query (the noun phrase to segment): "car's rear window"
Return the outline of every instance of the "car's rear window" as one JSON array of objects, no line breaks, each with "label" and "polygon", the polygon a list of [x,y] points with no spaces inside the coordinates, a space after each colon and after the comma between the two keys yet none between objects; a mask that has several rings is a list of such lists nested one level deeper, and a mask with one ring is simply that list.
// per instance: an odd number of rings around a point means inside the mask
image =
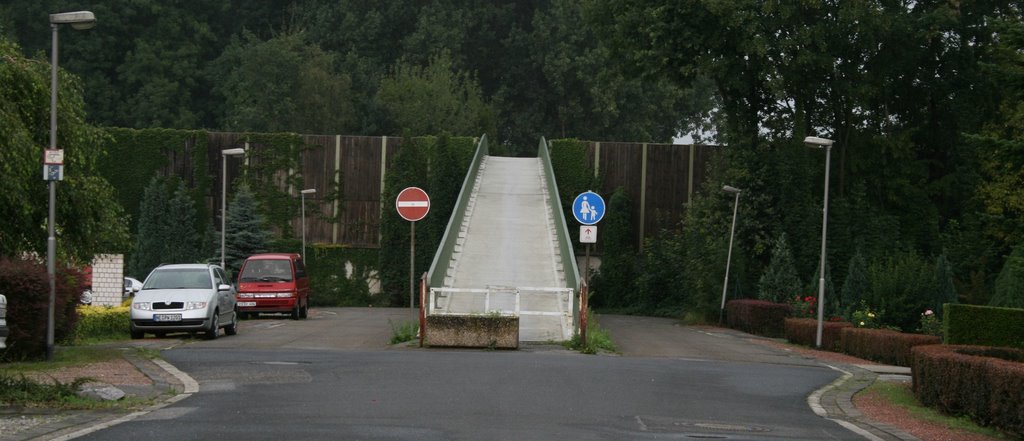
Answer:
[{"label": "car's rear window", "polygon": [[158,268],[148,277],[142,289],[144,290],[157,289],[212,289],[212,283],[208,268],[183,268],[161,269]]},{"label": "car's rear window", "polygon": [[250,260],[244,266],[240,275],[239,282],[255,282],[259,281],[266,282],[271,282],[292,281],[291,265],[289,260],[281,259],[260,259],[258,260]]}]

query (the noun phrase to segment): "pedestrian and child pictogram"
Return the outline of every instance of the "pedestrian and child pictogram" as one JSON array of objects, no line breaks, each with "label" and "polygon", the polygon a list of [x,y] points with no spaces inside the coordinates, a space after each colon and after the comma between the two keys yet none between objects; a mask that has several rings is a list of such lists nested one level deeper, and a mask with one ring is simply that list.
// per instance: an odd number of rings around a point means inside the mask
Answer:
[{"label": "pedestrian and child pictogram", "polygon": [[584,225],[593,225],[599,222],[603,217],[605,213],[605,202],[601,196],[591,191],[587,191],[578,195],[574,201],[573,206],[573,214],[577,221]]}]

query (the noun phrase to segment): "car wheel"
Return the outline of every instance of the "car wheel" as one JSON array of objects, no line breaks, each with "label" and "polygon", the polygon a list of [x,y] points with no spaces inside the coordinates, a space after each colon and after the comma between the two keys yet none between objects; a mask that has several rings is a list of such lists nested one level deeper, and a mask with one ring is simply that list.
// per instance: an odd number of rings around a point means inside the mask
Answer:
[{"label": "car wheel", "polygon": [[135,328],[130,328],[130,335],[131,339],[135,340],[144,338],[144,332],[133,329]]},{"label": "car wheel", "polygon": [[206,330],[205,335],[206,339],[213,340],[217,338],[219,333],[219,311],[215,311],[212,318],[210,327]]},{"label": "car wheel", "polygon": [[231,324],[225,327],[225,335],[237,335],[238,327],[239,313],[235,310],[232,315],[232,319]]},{"label": "car wheel", "polygon": [[294,320],[299,320],[301,317],[301,313],[300,302],[296,300],[296,303],[291,313],[291,318]]},{"label": "car wheel", "polygon": [[300,311],[300,318],[305,319],[308,317],[308,300],[302,307]]}]

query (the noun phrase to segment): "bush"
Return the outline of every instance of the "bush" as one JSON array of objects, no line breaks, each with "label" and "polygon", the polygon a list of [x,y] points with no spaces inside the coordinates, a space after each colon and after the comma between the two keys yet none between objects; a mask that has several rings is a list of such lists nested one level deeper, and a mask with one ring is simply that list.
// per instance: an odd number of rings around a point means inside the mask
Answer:
[{"label": "bush", "polygon": [[[808,346],[815,346],[817,334],[817,320],[809,318],[787,318],[784,322],[784,335],[787,340],[793,343]],[[823,322],[822,339],[822,349],[837,351],[841,345],[841,332],[844,328],[848,328],[854,326],[850,323],[846,322]]]},{"label": "bush", "polygon": [[122,339],[129,335],[129,307],[123,306],[116,307],[106,306],[78,306],[79,319],[74,334],[74,342],[80,342],[97,340]]},{"label": "bush", "polygon": [[731,328],[758,335],[770,337],[780,337],[784,335],[784,320],[792,314],[792,308],[789,304],[774,303],[762,300],[743,299],[729,301],[726,305],[727,324]]},{"label": "bush", "polygon": [[965,415],[981,425],[993,426],[1019,437],[1024,436],[1024,400],[1019,399],[1024,386],[1024,363],[1018,361],[1024,359],[1024,352],[1015,349],[972,346],[926,345],[913,348],[913,389],[916,397],[924,404],[954,415]]},{"label": "bush", "polygon": [[838,351],[856,357],[892,365],[910,367],[912,362],[912,350],[913,346],[938,344],[942,341],[938,336],[902,333],[893,330],[856,328],[852,327],[841,330]]},{"label": "bush", "polygon": [[[49,300],[49,283],[45,265],[35,262],[20,260],[2,259],[0,263],[0,292],[7,296],[8,306],[6,318],[10,333],[7,342],[8,348],[1,354],[0,359],[7,360],[41,358],[45,356],[46,352]],[[84,278],[79,271],[58,266],[56,277],[56,290],[54,314],[54,342],[64,341],[71,337],[77,320],[76,306],[84,287]]]},{"label": "bush", "polygon": [[944,309],[943,332],[946,344],[996,346],[1006,346],[1024,349],[1024,309],[1003,308],[956,304],[947,304]]},{"label": "bush", "polygon": [[310,302],[311,306],[334,307],[380,305],[388,305],[391,300],[385,296],[371,296],[368,282],[377,270],[379,251],[374,249],[360,249],[334,245],[317,245],[309,246],[305,264],[310,278]]},{"label": "bush", "polygon": [[785,233],[783,233],[776,241],[769,264],[760,278],[758,286],[758,299],[774,302],[784,302],[799,296],[803,288],[796,271],[795,266]]}]

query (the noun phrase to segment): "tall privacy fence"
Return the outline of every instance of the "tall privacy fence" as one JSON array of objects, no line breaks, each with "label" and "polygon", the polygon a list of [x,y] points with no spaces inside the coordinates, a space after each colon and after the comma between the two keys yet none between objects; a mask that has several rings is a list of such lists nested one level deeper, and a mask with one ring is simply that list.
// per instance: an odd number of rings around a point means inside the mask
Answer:
[{"label": "tall privacy fence", "polygon": [[[221,192],[223,180],[227,178],[229,199],[233,192],[232,185],[243,173],[273,188],[290,200],[262,200],[263,204],[271,206],[270,220],[292,233],[301,232],[299,202],[300,190],[315,188],[317,193],[305,196],[307,242],[370,248],[380,247],[381,210],[393,210],[393,201],[382,201],[385,178],[394,166],[394,158],[405,140],[399,137],[375,136],[268,134],[192,131],[161,129],[109,129],[113,140],[107,156],[101,160],[101,170],[118,192],[119,199],[134,221],[138,219],[138,208],[146,185],[153,176],[182,178],[196,200],[200,217],[208,217],[216,227],[220,224]],[[671,228],[681,218],[684,208],[706,179],[710,159],[717,148],[713,146],[560,140],[551,142],[552,160],[565,162],[558,170],[573,168],[592,176],[599,187],[593,189],[608,198],[618,187],[623,187],[632,201],[631,219],[638,242],[664,228]],[[245,147],[247,155],[222,157],[221,150]],[[561,186],[562,176],[558,177],[563,199],[575,197],[575,188]],[[561,145],[573,145],[569,156],[556,154]]]}]

